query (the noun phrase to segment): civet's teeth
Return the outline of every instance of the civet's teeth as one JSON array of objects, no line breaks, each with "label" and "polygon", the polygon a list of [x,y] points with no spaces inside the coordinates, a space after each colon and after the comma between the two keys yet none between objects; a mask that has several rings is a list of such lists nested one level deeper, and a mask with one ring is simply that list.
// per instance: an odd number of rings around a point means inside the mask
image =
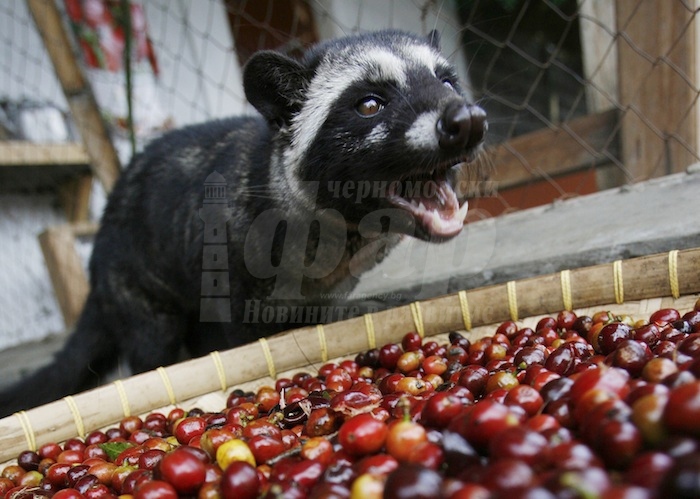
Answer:
[{"label": "civet's teeth", "polygon": [[459,212],[459,216],[461,220],[465,219],[467,215],[469,206],[468,201],[465,200],[464,204],[460,207]]},{"label": "civet's teeth", "polygon": [[444,207],[446,204],[446,198],[442,190],[438,190],[437,192],[437,196],[439,204]]}]

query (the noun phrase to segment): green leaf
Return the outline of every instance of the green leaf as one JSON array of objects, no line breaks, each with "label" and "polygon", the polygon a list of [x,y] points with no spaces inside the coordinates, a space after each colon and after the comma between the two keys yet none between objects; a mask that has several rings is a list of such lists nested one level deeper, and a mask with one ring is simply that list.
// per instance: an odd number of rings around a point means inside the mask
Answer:
[{"label": "green leaf", "polygon": [[129,448],[134,446],[135,444],[131,442],[106,442],[108,443],[99,444],[99,447],[106,452],[108,456],[110,461],[112,462],[125,450]]}]

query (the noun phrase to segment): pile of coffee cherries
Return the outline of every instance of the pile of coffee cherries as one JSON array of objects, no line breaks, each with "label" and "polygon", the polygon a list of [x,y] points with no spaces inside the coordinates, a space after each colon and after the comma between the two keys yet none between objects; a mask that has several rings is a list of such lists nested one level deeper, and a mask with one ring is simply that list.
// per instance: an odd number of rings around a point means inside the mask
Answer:
[{"label": "pile of coffee cherries", "polygon": [[700,497],[700,299],[684,316],[675,309],[661,309],[642,322],[601,312],[589,317],[566,311],[540,320],[534,329],[508,321],[501,324],[492,336],[471,340],[456,331],[442,344],[409,331],[401,342],[366,351],[349,360],[323,365],[315,375],[303,372],[252,392],[232,391],[222,412],[210,413],[195,409],[124,418],[117,427],[24,452],[0,473],[0,498],[106,499],[116,497],[140,499],[167,499],[182,496],[202,498],[447,498],[673,498]]}]

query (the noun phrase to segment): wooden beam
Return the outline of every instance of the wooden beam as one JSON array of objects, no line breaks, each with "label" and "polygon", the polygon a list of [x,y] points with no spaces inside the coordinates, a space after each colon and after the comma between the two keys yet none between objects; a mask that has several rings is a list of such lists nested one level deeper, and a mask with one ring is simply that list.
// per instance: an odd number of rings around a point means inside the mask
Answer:
[{"label": "wooden beam", "polygon": [[586,100],[589,113],[595,113],[614,108],[618,100],[618,52],[616,40],[615,21],[615,3],[608,0],[579,0],[579,18],[583,69],[585,79],[589,82],[586,86]]},{"label": "wooden beam", "polygon": [[629,181],[637,181],[681,171],[698,160],[698,83],[697,76],[697,11],[678,0],[667,1],[616,0],[619,59],[619,75],[621,115],[621,141],[622,155]]},{"label": "wooden beam", "polygon": [[[587,83],[585,87],[587,109],[589,113],[596,113],[615,108],[619,105],[619,58],[617,41],[615,3],[608,0],[579,0],[579,18],[583,71]],[[595,169],[595,173],[597,188],[601,190],[617,187],[626,183],[626,176],[623,168],[616,164],[609,164]]]},{"label": "wooden beam", "polygon": [[617,156],[617,144],[615,138],[617,123],[617,113],[613,110],[576,119],[557,127],[541,130],[516,137],[495,147],[490,154],[494,167],[492,179],[497,182],[499,189],[515,186],[534,179],[542,179],[577,171],[590,166],[610,163]]},{"label": "wooden beam", "polygon": [[26,166],[77,165],[87,165],[90,161],[85,149],[82,144],[70,143],[42,144],[37,144],[25,141],[0,141],[0,166]]},{"label": "wooden beam", "polygon": [[89,85],[75,58],[66,32],[54,0],[27,0],[27,4],[53,64],[54,68],[67,100],[73,117],[82,139],[94,173],[103,186],[106,192],[110,192],[120,173],[120,162],[116,151],[110,139],[109,134]]},{"label": "wooden beam", "polygon": [[96,222],[77,222],[69,225],[70,230],[75,238],[84,237],[94,237],[99,229],[99,224]]},{"label": "wooden beam", "polygon": [[70,222],[86,221],[89,215],[89,202],[93,179],[88,170],[90,161],[82,144],[69,143],[47,144],[37,144],[25,141],[0,142],[0,179],[5,187],[11,189],[16,185],[37,186],[35,187],[48,186],[57,190],[59,200]]},{"label": "wooden beam", "polygon": [[39,235],[39,240],[53,288],[66,326],[70,327],[75,324],[81,312],[88,294],[89,284],[80,258],[75,249],[75,237],[74,230],[71,225],[67,224],[49,228]]},{"label": "wooden beam", "polygon": [[58,197],[61,204],[68,219],[71,223],[80,222],[86,222],[89,217],[89,202],[92,189],[92,182],[93,176],[89,174],[85,174],[64,182],[58,187]]}]

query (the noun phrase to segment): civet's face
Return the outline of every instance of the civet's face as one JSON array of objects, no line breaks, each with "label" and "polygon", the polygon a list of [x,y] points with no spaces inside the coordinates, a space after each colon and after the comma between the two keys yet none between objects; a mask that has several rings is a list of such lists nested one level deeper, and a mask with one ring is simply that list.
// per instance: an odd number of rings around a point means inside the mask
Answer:
[{"label": "civet's face", "polygon": [[469,102],[459,83],[455,70],[439,52],[437,36],[419,37],[401,32],[389,31],[355,36],[327,42],[310,51],[304,61],[307,74],[303,90],[284,128],[290,140],[283,157],[290,186],[299,186],[304,182],[318,181],[319,206],[338,209],[350,223],[358,223],[368,212],[382,210],[399,215],[392,218],[389,230],[408,233],[424,239],[441,240],[451,238],[461,231],[467,211],[467,202],[458,198],[451,183],[453,171],[474,160],[487,127],[484,111]]}]

